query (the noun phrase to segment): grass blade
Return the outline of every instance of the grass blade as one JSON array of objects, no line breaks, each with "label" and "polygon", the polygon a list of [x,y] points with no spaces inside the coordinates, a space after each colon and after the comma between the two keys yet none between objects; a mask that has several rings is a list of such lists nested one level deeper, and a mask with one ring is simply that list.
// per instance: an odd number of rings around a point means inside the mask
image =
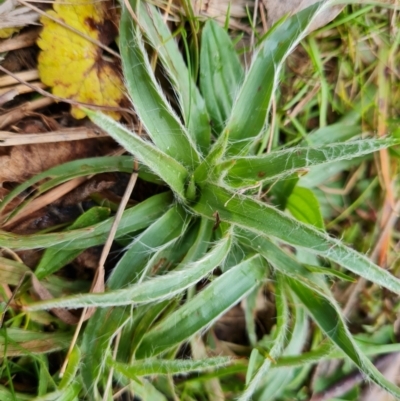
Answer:
[{"label": "grass blade", "polygon": [[[31,187],[35,185],[35,193],[32,199],[52,188],[69,180],[74,178],[107,172],[121,172],[132,173],[133,165],[133,160],[132,156],[115,156],[113,157],[102,157],[82,159],[73,161],[57,166],[38,174],[16,187],[8,194],[3,199],[0,204],[0,212],[16,197]],[[46,182],[40,183],[42,181]]]},{"label": "grass blade", "polygon": [[8,328],[0,331],[0,352],[2,356],[6,357],[26,355],[28,353],[35,354],[39,354],[53,352],[59,350],[66,349],[70,342],[72,336],[68,333],[49,333],[39,332],[16,328]]}]

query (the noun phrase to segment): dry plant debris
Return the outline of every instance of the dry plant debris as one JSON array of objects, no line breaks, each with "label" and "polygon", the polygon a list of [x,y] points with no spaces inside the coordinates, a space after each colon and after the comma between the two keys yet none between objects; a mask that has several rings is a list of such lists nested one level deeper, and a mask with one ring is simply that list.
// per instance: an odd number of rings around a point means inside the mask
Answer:
[{"label": "dry plant debris", "polygon": [[[44,27],[38,42],[41,51],[38,61],[38,68],[42,82],[53,88],[53,94],[80,102],[103,106],[117,107],[124,98],[123,83],[118,68],[113,59],[104,56],[103,49],[99,44],[108,45],[114,40],[118,32],[117,25],[118,16],[111,2],[94,3],[90,1],[75,0],[66,2],[59,0],[53,4],[54,10],[47,11],[47,15],[41,18]],[[72,106],[71,114],[78,119],[85,117],[85,113],[76,106]],[[118,119],[120,114],[114,112],[108,112],[111,117]],[[56,21],[62,21],[62,25]],[[73,27],[73,31],[67,27]]]},{"label": "dry plant debris", "polygon": [[16,0],[5,0],[0,6],[0,38],[4,39],[10,37],[14,33],[19,31],[23,26],[35,23],[38,19],[39,15],[34,11],[27,7],[21,7]]}]

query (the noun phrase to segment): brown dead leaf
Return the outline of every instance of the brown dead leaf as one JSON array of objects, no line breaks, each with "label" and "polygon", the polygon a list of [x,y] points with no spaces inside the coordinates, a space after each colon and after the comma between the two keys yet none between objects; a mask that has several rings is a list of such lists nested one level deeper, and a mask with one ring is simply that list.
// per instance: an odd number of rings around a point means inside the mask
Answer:
[{"label": "brown dead leaf", "polygon": [[[264,5],[267,10],[268,18],[268,24],[270,27],[281,18],[287,14],[291,15],[296,13],[310,6],[320,0],[263,0]],[[321,27],[327,24],[337,16],[344,6],[338,5],[340,6],[332,6],[328,8],[324,11],[320,13],[316,19],[314,20],[309,28],[309,31],[312,31]]]},{"label": "brown dead leaf", "polygon": [[20,183],[39,173],[57,165],[73,160],[94,156],[98,154],[98,148],[97,141],[88,139],[74,142],[65,142],[45,144],[40,144],[24,145],[10,148],[6,147],[0,147],[0,184],[6,182],[15,182]]},{"label": "brown dead leaf", "polygon": [[[33,273],[31,276],[32,287],[34,291],[40,300],[47,300],[53,298],[52,294],[41,284]],[[74,315],[65,309],[63,308],[52,308],[51,311],[55,315],[61,320],[67,324],[73,325],[78,323],[79,318]]]}]

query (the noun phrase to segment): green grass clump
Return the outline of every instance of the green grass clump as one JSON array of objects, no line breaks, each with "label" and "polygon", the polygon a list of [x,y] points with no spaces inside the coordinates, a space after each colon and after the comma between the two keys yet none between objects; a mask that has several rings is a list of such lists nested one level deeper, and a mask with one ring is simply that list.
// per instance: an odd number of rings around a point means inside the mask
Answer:
[{"label": "green grass clump", "polygon": [[[183,399],[214,399],[225,390],[226,398],[272,400],[298,388],[311,365],[325,359],[344,358],[359,368],[368,379],[399,398],[400,389],[384,378],[367,357],[372,348],[361,345],[349,331],[345,317],[331,290],[331,279],[350,281],[360,277],[395,293],[400,294],[400,280],[362,254],[327,233],[323,220],[332,212],[320,207],[322,192],[313,188],[352,166],[361,164],[373,153],[400,143],[398,137],[382,138],[362,137],[358,116],[368,116],[365,109],[352,116],[344,106],[345,101],[331,98],[330,84],[323,67],[325,61],[314,36],[302,45],[311,58],[314,70],[312,78],[322,86],[319,94],[286,122],[285,112],[299,101],[290,88],[278,87],[286,59],[306,35],[308,26],[321,10],[320,3],[278,23],[259,43],[248,70],[243,69],[228,33],[214,21],[207,21],[202,29],[198,80],[192,77],[190,46],[186,46],[186,61],[157,9],[150,4],[132,2],[137,20],[133,20],[128,9],[122,6],[119,42],[127,91],[149,141],[101,113],[86,111],[92,121],[106,131],[139,161],[142,178],[165,185],[165,192],[153,196],[125,211],[115,238],[127,247],[110,275],[105,293],[82,292],[41,302],[25,301],[25,315],[42,324],[51,316],[45,310],[61,308],[97,307],[69,359],[68,369],[61,380],[49,374],[47,357],[35,352],[16,352],[29,339],[50,343],[45,352],[63,349],[71,334],[65,328],[52,335],[23,331],[16,315],[3,330],[4,363],[3,377],[10,377],[24,370],[24,364],[9,358],[19,355],[30,358],[37,371],[39,399],[109,399],[122,389],[147,400]],[[113,221],[100,209],[82,216],[68,231],[26,237],[0,232],[0,243],[12,248],[48,248],[35,272],[37,277],[52,284],[54,292],[65,293],[65,284],[57,282],[53,274],[87,247],[102,244]],[[200,336],[227,311],[246,298],[245,315],[250,347],[247,351],[248,362],[209,354],[214,342]],[[52,178],[38,187],[37,195],[73,177],[108,171],[130,172],[133,164],[130,156],[97,159],[70,163],[46,172],[14,190],[3,203],[2,208],[17,194],[46,177]],[[276,323],[270,333],[261,337],[256,334],[256,298],[268,289],[274,291]],[[147,46],[154,49],[176,97],[176,103],[171,105],[157,79],[149,60]],[[9,267],[11,285],[18,285],[17,273],[25,272],[22,264]],[[289,80],[303,97],[310,88],[298,79]],[[0,386],[0,391],[15,399],[35,399]],[[338,92],[348,103],[361,102],[344,88]],[[334,113],[348,116],[334,125],[329,125]],[[339,72],[343,75],[349,61],[342,58]],[[364,76],[354,74],[354,86],[363,83]],[[285,147],[278,140],[278,130],[286,136]],[[309,135],[308,124],[314,124],[320,128]],[[239,373],[244,380],[231,380]],[[337,216],[332,228],[344,217]],[[173,375],[183,379],[174,384]],[[272,107],[274,124],[269,123]],[[383,351],[375,346],[376,354]]]}]

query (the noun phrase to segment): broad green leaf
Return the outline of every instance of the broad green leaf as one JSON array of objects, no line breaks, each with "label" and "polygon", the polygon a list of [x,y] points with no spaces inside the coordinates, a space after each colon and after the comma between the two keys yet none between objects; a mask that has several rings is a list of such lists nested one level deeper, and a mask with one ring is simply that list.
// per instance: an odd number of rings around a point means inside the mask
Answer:
[{"label": "broad green leaf", "polygon": [[[232,268],[221,276],[216,279],[203,290],[180,308],[168,316],[151,330],[144,338],[136,353],[138,359],[156,355],[188,339],[193,335],[211,324],[227,310],[233,306],[249,292],[265,277],[266,267],[263,259],[259,256],[253,256],[240,264]],[[177,321],[179,324],[179,330],[176,330]]]},{"label": "broad green leaf", "polygon": [[368,358],[364,356],[354,341],[343,319],[340,311],[333,298],[324,297],[319,294],[314,292],[300,282],[288,277],[286,279],[288,286],[296,295],[307,309],[315,321],[323,331],[344,353],[347,357],[351,359],[362,372],[371,380],[396,397],[400,397],[400,389],[388,380],[379,372]]},{"label": "broad green leaf", "polygon": [[203,216],[213,219],[217,211],[221,220],[251,231],[262,236],[272,236],[292,245],[302,247],[315,254],[326,258],[340,265],[362,277],[386,288],[396,293],[400,294],[400,280],[386,270],[382,269],[371,261],[365,256],[346,246],[342,242],[315,228],[298,221],[269,205],[255,200],[239,193],[232,192],[223,187],[209,183],[201,188],[199,200],[196,204],[191,206],[193,210]]},{"label": "broad green leaf", "polygon": [[231,359],[227,357],[216,357],[199,360],[187,360],[180,359],[176,360],[158,359],[148,359],[135,361],[131,364],[124,364],[116,362],[110,359],[106,362],[117,371],[134,380],[138,376],[164,375],[183,374],[188,374],[194,372],[199,372],[218,369],[227,365],[230,363]]},{"label": "broad green leaf", "polygon": [[210,144],[211,127],[205,103],[195,82],[182,57],[182,53],[162,17],[155,7],[148,3],[140,2],[140,8],[137,16],[140,24],[143,29],[143,33],[151,44],[161,61],[174,89],[175,94],[179,97],[179,104],[182,109],[188,134],[193,136],[193,140],[203,151],[207,150]]},{"label": "broad green leaf", "polygon": [[[82,249],[82,247],[88,247],[103,244],[106,240],[112,225],[114,218],[110,218],[92,227],[69,231],[45,234],[21,235],[0,231],[0,243],[4,246],[16,249],[34,249],[54,246],[60,249]],[[172,200],[172,195],[169,191],[152,197],[125,211],[117,230],[116,238],[123,236],[142,229],[150,225],[164,213],[166,209],[170,207]]]},{"label": "broad green leaf", "polygon": [[178,162],[168,154],[160,150],[149,142],[144,141],[140,136],[135,133],[130,131],[120,124],[111,118],[99,112],[87,111],[87,114],[94,123],[104,130],[140,161],[147,166],[170,186],[181,199],[185,199],[185,192],[184,188],[188,174],[187,170]]},{"label": "broad green leaf", "polygon": [[[36,277],[40,280],[57,271],[75,259],[86,248],[78,249],[66,250],[50,248],[47,248],[44,253],[37,266],[35,272]],[[109,217],[110,211],[108,208],[102,207],[93,207],[85,212],[71,225],[65,230],[68,231],[83,228],[97,224]]]},{"label": "broad green leaf", "polygon": [[244,79],[244,71],[228,34],[219,24],[211,19],[209,19],[204,26],[202,33],[202,43],[200,55],[200,87],[213,123],[213,128],[218,134],[222,131],[227,120],[231,113],[233,103],[235,98]]},{"label": "broad green leaf", "polygon": [[285,59],[304,36],[310,23],[321,7],[321,1],[287,19],[269,33],[260,47],[249,70],[233,105],[232,111],[226,124],[225,131],[229,131],[229,138],[232,143],[230,153],[236,154],[247,153],[249,146],[253,145],[255,140],[263,130],[270,107],[272,93],[277,85],[281,68]]},{"label": "broad green leaf", "polygon": [[[302,143],[302,145],[309,145],[315,147],[319,147],[324,145],[328,145],[334,143],[343,142],[361,134],[362,132],[362,128],[360,123],[356,123],[356,121],[352,120],[349,123],[345,120],[328,126],[322,127],[309,134]],[[356,113],[359,121],[360,115],[361,114]]]},{"label": "broad green leaf", "polygon": [[229,168],[226,178],[230,185],[239,186],[246,186],[246,181],[251,184],[255,182],[265,182],[283,179],[297,172],[303,174],[308,168],[342,160],[349,160],[370,154],[384,148],[398,144],[399,139],[367,139],[335,144],[327,145],[317,148],[303,147],[291,148],[272,152],[264,156],[256,157],[257,156],[241,157],[235,158],[233,163],[229,161],[221,163],[221,169],[225,167]]},{"label": "broad green leaf", "polygon": [[295,218],[302,222],[307,223],[316,227],[323,230],[324,228],[324,223],[323,218],[321,214],[320,206],[317,198],[311,190],[307,188],[296,186],[289,197],[287,202],[286,207]]},{"label": "broad green leaf", "polygon": [[[209,274],[225,260],[230,248],[232,239],[229,234],[219,242],[215,244],[213,248],[200,259],[189,264],[166,274],[158,276],[140,283],[132,285],[128,288],[120,290],[111,291],[99,294],[85,294],[35,303],[28,306],[29,310],[58,307],[75,308],[87,306],[95,306],[102,307],[159,302],[173,297],[195,284]],[[138,276],[139,272],[135,271],[135,275],[130,271],[126,272],[127,266],[118,265],[115,269],[118,269],[111,278],[109,283],[112,288],[119,288]],[[158,230],[148,230],[148,234],[139,237],[135,242],[141,246],[140,250],[135,251],[139,258],[143,258],[142,254],[147,251],[142,244],[149,246],[154,246],[149,242],[154,240],[155,232],[161,230],[157,224],[153,226]],[[140,261],[136,262],[140,265]],[[163,232],[165,236],[165,230]]]},{"label": "broad green leaf", "polygon": [[[125,4],[122,4],[122,9],[120,25],[120,46],[125,83],[131,100],[138,115],[146,131],[157,147],[159,152],[163,152],[193,170],[200,159],[195,143],[165,97],[161,88],[156,79],[148,58],[140,30],[133,21],[131,16]],[[162,167],[166,170],[169,163],[164,165],[161,160],[151,168],[158,168]],[[131,153],[133,149],[128,149]]]}]

